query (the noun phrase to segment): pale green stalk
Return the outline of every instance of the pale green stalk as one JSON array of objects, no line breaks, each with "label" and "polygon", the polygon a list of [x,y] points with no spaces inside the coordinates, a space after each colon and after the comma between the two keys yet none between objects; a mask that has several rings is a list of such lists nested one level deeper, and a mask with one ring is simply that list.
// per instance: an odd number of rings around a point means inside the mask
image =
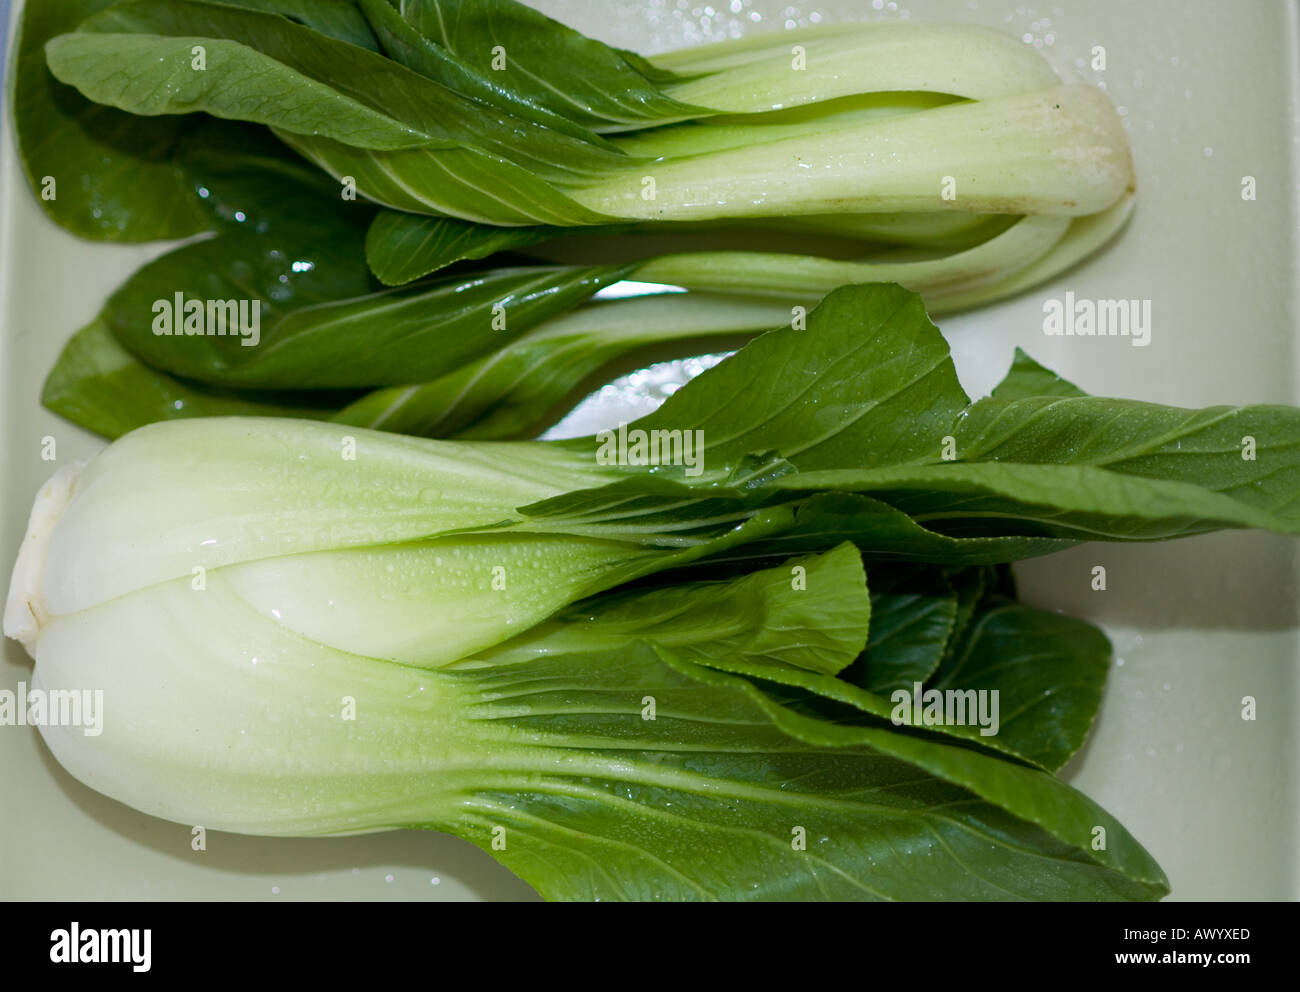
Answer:
[{"label": "pale green stalk", "polygon": [[926,260],[898,261],[841,261],[811,256],[761,252],[700,252],[664,256],[648,262],[638,273],[640,278],[701,290],[740,293],[769,298],[816,299],[841,285],[874,282],[896,282],[925,296],[929,304],[944,298],[946,292],[979,292],[979,287],[1006,278],[1050,250],[1065,234],[1072,222],[1062,217],[1032,216],[1020,219],[1005,232],[969,250]]},{"label": "pale green stalk", "polygon": [[639,220],[692,220],[833,212],[951,211],[1080,216],[1106,209],[1132,188],[1134,179],[1122,125],[1103,92],[1075,84],[982,102],[957,104],[754,146],[634,166],[570,191],[570,196],[584,207],[609,216]]},{"label": "pale green stalk", "polygon": [[654,58],[656,64],[683,74],[711,73],[700,78],[666,87],[666,93],[683,102],[713,108],[725,113],[757,113],[862,93],[892,91],[930,91],[979,101],[1053,86],[1060,81],[1041,54],[1014,38],[979,26],[948,23],[877,23],[832,25],[774,35],[766,34]]}]

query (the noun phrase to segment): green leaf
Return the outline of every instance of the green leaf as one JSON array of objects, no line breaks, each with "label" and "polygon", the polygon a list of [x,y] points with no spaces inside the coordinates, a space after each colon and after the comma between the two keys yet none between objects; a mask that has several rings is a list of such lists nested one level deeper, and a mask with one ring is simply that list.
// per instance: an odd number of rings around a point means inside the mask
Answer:
[{"label": "green leaf", "polygon": [[366,244],[367,260],[376,279],[388,286],[404,285],[459,261],[482,259],[498,252],[515,250],[571,234],[611,234],[626,230],[621,226],[576,228],[547,226],[499,227],[445,217],[436,217],[385,210],[376,216],[367,234]]},{"label": "green leaf", "polygon": [[[268,125],[296,133],[323,136],[365,148],[386,149],[474,146],[549,175],[581,173],[583,164],[618,162],[622,156],[522,119],[483,113],[483,106],[376,53],[323,35],[279,16],[202,0],[125,0],[81,24],[75,34],[58,37],[46,46],[53,73],[97,94],[96,98],[142,114],[173,113],[178,106]],[[207,62],[203,72],[193,71],[191,46],[205,38]],[[264,101],[270,91],[303,93],[301,101]],[[153,64],[133,68],[130,54],[150,54]],[[97,52],[107,61],[98,67],[91,60]]]},{"label": "green leaf", "polygon": [[[254,254],[232,243],[208,241],[167,256],[141,270],[110,299],[104,315],[120,341],[149,364],[172,373],[216,385],[285,389],[358,388],[417,382],[448,374],[551,317],[575,307],[601,288],[623,278],[626,267],[506,269],[453,278],[400,290],[339,298],[348,289],[323,280],[280,301],[275,283],[315,257],[303,243],[298,251]],[[229,334],[181,334],[177,316],[166,333],[158,333],[154,308],[161,299],[175,316],[183,312],[176,302],[246,299],[248,290],[260,286],[261,322],[259,333]],[[353,257],[361,263],[358,280],[365,270],[359,251]],[[310,244],[340,245],[310,239]],[[170,287],[172,298],[159,291]]]},{"label": "green leaf", "polygon": [[863,654],[841,675],[844,679],[873,693],[886,694],[895,689],[912,687],[913,683],[926,681],[939,666],[953,629],[958,606],[957,594],[939,570],[929,566],[906,565],[892,568],[872,568],[870,575],[872,622]]},{"label": "green leaf", "polygon": [[616,592],[575,604],[543,623],[489,651],[476,655],[476,660],[498,664],[517,664],[541,657],[585,651],[614,650],[642,638],[671,649],[677,657],[708,665],[710,657],[719,653],[746,658],[759,658],[768,664],[833,675],[850,663],[863,648],[872,613],[859,553],[847,543],[825,554],[792,559],[779,567],[756,572],[724,582],[694,583]]},{"label": "green leaf", "polygon": [[470,69],[492,80],[493,85],[532,105],[542,107],[591,129],[608,130],[650,126],[692,117],[710,111],[673,100],[659,87],[677,77],[662,70],[654,70],[641,58],[598,42],[515,0],[399,0],[401,16],[424,37],[436,43]]},{"label": "green leaf", "polygon": [[529,99],[504,83],[499,72],[490,70],[483,64],[474,65],[457,57],[442,45],[425,37],[403,17],[388,0],[358,0],[366,21],[382,41],[384,50],[390,58],[456,92],[511,115],[530,120],[587,142],[607,147],[597,135],[577,122]]},{"label": "green leaf", "polygon": [[41,401],[45,407],[79,425],[111,440],[139,427],[162,420],[216,416],[260,416],[322,418],[340,401],[329,394],[296,394],[280,395],[233,392],[181,380],[148,368],[123,349],[99,318],[77,332],[66,344],[44,384]]},{"label": "green leaf", "polygon": [[[97,102],[146,117],[204,111],[219,117],[338,137],[366,146],[391,149],[453,141],[448,134],[432,125],[423,128],[389,115],[368,100],[321,85],[322,63],[331,58],[360,61],[366,69],[375,69],[384,59],[357,47],[333,41],[283,19],[214,5],[178,4],[181,12],[210,14],[213,20],[255,19],[268,31],[268,41],[282,41],[289,34],[310,58],[288,65],[244,43],[217,35],[215,25],[123,22],[125,15],[156,6],[143,0],[111,7],[104,16],[85,22],[77,32],[58,36],[45,45],[48,64],[54,75]],[[267,104],[264,93],[272,87],[282,93],[303,92],[312,98]],[[195,44],[206,49],[207,66],[203,72],[193,68]],[[110,26],[135,30],[108,31]]]},{"label": "green leaf", "polygon": [[861,494],[823,493],[795,503],[793,520],[787,530],[744,547],[746,556],[760,557],[789,555],[813,548],[825,549],[847,540],[855,542],[868,560],[917,561],[959,566],[998,563],[1035,557],[1065,549],[1078,542],[1069,539],[1036,534],[1004,533],[1014,528],[1002,527],[1002,534],[962,536],[940,533],[922,526],[898,508]]},{"label": "green leaf", "polygon": [[977,608],[993,591],[995,567],[985,565],[949,571],[949,580],[957,595],[957,600],[952,629],[944,651],[942,663],[949,660],[959,646],[965,643],[965,636]]},{"label": "green leaf", "polygon": [[281,15],[306,26],[328,37],[376,52],[380,51],[380,45],[365,16],[353,0],[215,0],[221,4]]},{"label": "green leaf", "polygon": [[[270,140],[251,142],[234,155],[201,130],[186,139],[186,153],[203,179],[196,196],[219,235],[182,247],[142,267],[113,294],[99,317],[128,350],[156,370],[210,385],[289,390],[354,388],[416,382],[445,374],[518,337],[543,320],[572,308],[624,274],[620,267],[500,270],[377,294],[365,261],[363,240],[371,209],[339,199],[320,176],[302,165],[284,161]],[[224,329],[226,334],[183,333],[186,302],[197,305],[210,323],[196,322],[193,330]],[[221,302],[247,303],[237,330]],[[295,401],[330,416],[328,400]]]},{"label": "green leaf", "polygon": [[[769,696],[804,714],[838,723],[863,723],[935,740],[937,734],[1055,772],[1082,745],[1098,709],[1111,653],[1110,643],[1098,629],[1082,621],[1029,607],[997,595],[989,595],[971,611],[972,620],[958,634],[936,624],[926,641],[891,613],[890,599],[906,588],[948,589],[934,566],[872,568],[876,580],[871,596],[870,636],[864,656],[832,678],[809,667],[792,666],[769,654],[726,650],[724,643],[707,644],[701,636],[693,662],[762,681]],[[672,647],[675,632],[671,619],[661,627],[651,626],[640,636],[663,647]],[[926,708],[932,692],[941,693],[943,718],[931,723]],[[984,569],[966,569],[962,578],[978,578]],[[785,575],[789,568],[778,566],[762,574]],[[571,636],[565,645],[572,651],[584,646]],[[588,647],[605,647],[600,637],[591,637]],[[913,672],[890,681],[881,676],[898,675],[910,666]],[[525,638],[534,657],[543,652]],[[983,582],[966,582],[983,589]]]},{"label": "green leaf", "polygon": [[[927,567],[903,569],[904,582],[890,574],[898,569],[873,569],[887,591],[872,591],[870,633],[865,655],[834,678],[808,665],[792,665],[774,652],[739,651],[724,637],[708,640],[707,635],[688,627],[685,634],[696,638],[691,655],[682,655],[674,618],[658,616],[637,635],[696,663],[768,682],[768,694],[803,713],[840,722],[863,722],[933,739],[936,733],[1056,772],[1083,743],[1099,707],[1111,653],[1108,638],[1088,623],[993,596],[980,603],[964,633],[948,637],[949,627],[931,629],[929,643],[920,646],[917,633],[891,615],[889,601],[899,586],[939,588],[937,568]],[[521,638],[524,650],[506,651],[507,660],[610,646],[610,640],[580,627],[567,630],[569,637]],[[697,589],[735,589],[770,575],[774,593],[799,600],[775,584],[788,576],[789,566],[781,566],[720,586],[693,585],[677,587],[676,594],[684,598]],[[961,695],[954,700],[955,722],[924,723],[924,706],[929,692]],[[864,681],[880,673],[898,675],[910,665],[913,673],[871,686]],[[783,618],[779,601],[771,609],[778,624]],[[599,618],[600,599],[588,608]],[[638,601],[636,592],[626,594],[628,604]],[[641,593],[643,600],[652,601],[655,593]],[[845,716],[849,706],[861,716]]]},{"label": "green leaf", "polygon": [[[236,182],[250,170],[269,171],[311,188],[336,188],[259,127],[194,115],[141,118],[88,102],[71,88],[56,81],[46,69],[43,46],[52,30],[74,26],[81,16],[105,4],[53,1],[25,5],[13,83],[16,133],[25,170],[41,205],[56,222],[82,236],[104,240],[139,241],[178,237],[215,230],[231,223],[236,208],[247,210],[250,204],[264,205],[267,199],[254,182]],[[41,196],[45,176],[55,179],[52,198]],[[219,201],[210,198],[214,187],[232,191]],[[236,185],[239,203],[232,201]]]},{"label": "green leaf", "polygon": [[533,225],[588,226],[610,224],[615,218],[582,205],[544,176],[545,170],[529,170],[497,154],[474,147],[444,148],[417,147],[391,151],[355,147],[340,141],[275,129],[275,133],[290,147],[338,179],[352,178],[361,196],[398,210],[454,216],[471,222],[498,225]]},{"label": "green leaf", "polygon": [[1064,397],[1087,396],[1085,392],[1039,364],[1021,349],[1016,347],[1012,367],[1004,378],[992,391],[991,398],[998,400],[1011,401],[1025,398],[1055,396]]},{"label": "green leaf", "polygon": [[[15,135],[23,171],[42,209],[58,224],[85,238],[132,242],[188,236],[208,229],[208,221],[190,194],[188,180],[172,158],[173,146],[196,123],[190,117],[141,118],[93,103],[51,76],[46,66],[44,48],[47,40],[75,28],[80,21],[110,5],[112,0],[40,0],[25,4],[17,30],[11,79]],[[53,196],[42,196],[47,176],[54,180]]]},{"label": "green leaf", "polygon": [[787,327],[761,336],[731,358],[703,373],[634,426],[645,430],[690,428],[704,431],[706,465],[733,464],[746,454],[775,450],[804,472],[826,467],[890,465],[938,458],[940,440],[969,401],[959,385],[944,339],[929,320],[919,297],[895,285],[871,285],[841,289],[827,296],[808,317],[806,331]]},{"label": "green leaf", "polygon": [[[125,0],[45,45],[50,71],[94,101],[146,116],[204,110],[216,116],[269,125],[296,149],[323,164],[332,156],[341,156],[357,166],[333,174],[339,179],[351,175],[363,195],[377,196],[366,184],[394,185],[393,167],[408,160],[432,180],[418,186],[449,212],[476,218],[479,208],[513,211],[551,200],[537,222],[569,214],[568,223],[590,223],[600,215],[570,203],[551,183],[589,175],[627,159],[621,153],[505,113],[483,113],[483,105],[373,52],[329,37],[279,16],[196,0]],[[202,73],[193,70],[194,45],[202,45],[206,64]],[[511,205],[511,190],[528,198]],[[301,94],[300,100],[284,101],[284,92]],[[374,157],[403,150],[412,154]]]},{"label": "green leaf", "polygon": [[[1300,409],[1269,406],[1188,411],[1138,402],[1075,396],[1067,385],[1047,383],[1054,395],[1009,399],[990,397],[968,406],[942,337],[926,316],[918,297],[895,286],[866,285],[837,289],[809,316],[807,331],[785,328],[771,332],[707,372],[633,427],[646,430],[704,429],[706,478],[747,454],[776,451],[801,471],[770,481],[772,489],[871,493],[922,523],[956,534],[1057,536],[1074,539],[1150,540],[1229,527],[1254,527],[1288,533],[1300,530]],[[946,460],[949,437],[958,460]],[[1022,376],[1038,375],[1022,363]]]},{"label": "green leaf", "polygon": [[759,332],[782,321],[786,315],[783,307],[696,294],[669,294],[595,302],[550,320],[493,352],[433,381],[414,386],[380,389],[359,399],[332,418],[340,422],[416,435],[487,440],[529,436],[546,421],[577,385],[612,360],[639,346],[695,337]]},{"label": "green leaf", "polygon": [[1099,707],[1112,651],[1110,643],[1099,629],[1081,620],[1011,602],[995,600],[983,608],[925,689],[998,690],[999,722],[997,745],[1050,771],[1057,771],[1082,745]]},{"label": "green leaf", "polygon": [[[110,298],[100,316],[122,343],[156,368],[210,382],[215,378],[200,374],[209,365],[219,368],[230,352],[247,357],[262,349],[269,329],[296,310],[372,293],[373,283],[364,262],[363,238],[370,211],[329,196],[291,176],[232,163],[228,173],[205,182],[205,202],[224,220],[216,237],[182,246],[137,270]],[[206,317],[208,301],[247,301],[248,329],[227,321],[225,335],[159,333],[154,326],[173,332],[184,329],[183,300],[195,300]],[[257,348],[240,343],[253,340],[251,325],[255,314],[258,321]],[[168,305],[168,327],[162,328],[162,304]],[[176,309],[176,294],[181,294],[182,309]]]},{"label": "green leaf", "polygon": [[[536,757],[497,770],[463,789],[459,811],[434,825],[475,842],[551,899],[1155,899],[1169,890],[1160,868],[1120,824],[1085,797],[1044,773],[972,751],[871,727],[834,725],[789,711],[742,678],[704,669],[643,644],[617,652],[546,658],[524,664],[448,673],[459,691],[478,695],[472,715],[507,739],[533,741]],[[1093,828],[1107,828],[1107,849],[1092,851]],[[646,696],[655,700],[655,720],[643,718]],[[505,849],[491,841],[504,827]]]},{"label": "green leaf", "polygon": [[1195,411],[1135,401],[1097,398],[1080,394],[1006,399],[994,396],[974,404],[955,432],[959,453],[967,460],[1101,468],[1129,477],[1199,487],[1209,493],[1241,506],[1243,519],[1253,511],[1273,517],[1283,530],[1300,528],[1300,410],[1283,406],[1211,407]]},{"label": "green leaf", "polygon": [[1092,466],[990,462],[953,462],[940,465],[806,473],[773,481],[774,488],[867,492],[908,514],[919,523],[956,535],[1032,533],[1069,539],[1158,540],[1230,528],[1254,528],[1289,534],[1300,530],[1291,501],[1286,503],[1281,514],[1198,483],[1139,477]]}]

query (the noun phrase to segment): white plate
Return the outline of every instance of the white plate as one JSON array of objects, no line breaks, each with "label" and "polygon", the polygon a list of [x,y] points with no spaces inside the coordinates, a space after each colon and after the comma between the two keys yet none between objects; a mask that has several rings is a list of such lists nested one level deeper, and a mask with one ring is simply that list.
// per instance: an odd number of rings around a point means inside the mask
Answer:
[{"label": "white plate", "polygon": [[[1139,174],[1139,205],[1133,222],[1109,251],[1050,285],[1012,301],[943,321],[967,391],[983,392],[998,379],[1017,344],[1091,392],[1193,406],[1266,402],[1300,404],[1300,308],[1298,294],[1300,37],[1295,4],[1279,0],[1232,4],[1199,0],[1066,0],[1036,8],[995,0],[828,0],[809,6],[759,0],[537,0],[546,12],[606,41],[648,53],[727,36],[812,22],[884,17],[972,20],[1028,39],[1059,65],[1105,88],[1126,118]],[[1025,598],[1103,623],[1119,654],[1093,737],[1066,773],[1070,781],[1114,813],[1154,854],[1171,878],[1175,899],[1294,899],[1300,896],[1300,779],[1294,716],[1300,697],[1299,543],[1265,534],[1222,534],[1163,545],[1128,547],[1091,545],[1017,568]],[[529,898],[531,891],[468,843],[412,831],[343,839],[274,840],[209,833],[205,853],[190,850],[190,828],[143,816],[83,787],[59,769],[32,729],[3,727],[0,738],[0,896],[23,899],[328,899]],[[87,456],[101,443],[39,407],[41,383],[66,337],[91,318],[117,283],[166,246],[126,247],[84,243],[48,222],[24,186],[6,123],[0,155],[0,379],[3,383],[0,570],[7,576],[33,495],[54,466],[40,458],[43,437],[55,437],[59,462]],[[1041,331],[1043,301],[1068,290],[1081,297],[1151,299],[1154,325],[1151,346],[1135,349],[1123,338],[1048,338]],[[19,645],[6,641],[0,689],[30,678],[30,663]],[[606,397],[582,415],[609,423],[627,416]],[[1108,591],[1093,593],[1088,585],[1093,564],[1107,566]],[[1094,73],[1088,63],[1097,44],[1106,48],[1107,70]],[[1241,720],[1241,699],[1258,699],[1258,720]],[[1242,177],[1256,177],[1258,200],[1241,200]]]}]

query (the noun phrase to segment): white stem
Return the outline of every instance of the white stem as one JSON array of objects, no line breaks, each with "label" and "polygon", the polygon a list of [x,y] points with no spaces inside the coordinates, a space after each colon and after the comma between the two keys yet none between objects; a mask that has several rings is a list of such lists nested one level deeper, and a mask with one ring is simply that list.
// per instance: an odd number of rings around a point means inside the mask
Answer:
[{"label": "white stem", "polygon": [[84,463],[76,462],[57,470],[38,492],[32,508],[27,529],[13,570],[3,618],[3,632],[7,636],[18,640],[32,657],[36,657],[36,645],[41,629],[48,623],[50,616],[45,604],[42,588],[42,580],[50,537],[69,503]]}]

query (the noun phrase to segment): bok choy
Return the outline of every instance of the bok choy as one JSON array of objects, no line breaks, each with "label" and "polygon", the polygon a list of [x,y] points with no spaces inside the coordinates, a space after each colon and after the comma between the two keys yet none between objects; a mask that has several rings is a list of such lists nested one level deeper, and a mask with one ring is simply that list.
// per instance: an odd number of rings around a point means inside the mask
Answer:
[{"label": "bok choy", "polygon": [[[651,221],[950,209],[964,212],[1082,216],[1107,208],[1132,187],[1131,164],[1119,119],[1103,94],[1089,87],[1062,85],[1039,55],[1013,39],[967,26],[872,23],[801,35],[735,53],[705,51],[657,83],[625,57],[619,74],[663,95],[653,113],[632,121],[573,121],[593,128],[580,138],[556,129],[517,100],[490,109],[485,94],[448,84],[411,53],[440,47],[478,75],[515,91],[543,82],[555,57],[541,46],[567,30],[513,4],[404,4],[425,30],[449,17],[475,38],[426,37],[382,0],[362,4],[390,58],[274,15],[200,0],[126,0],[90,18],[45,46],[51,72],[93,101],[145,116],[198,112],[270,126],[286,143],[339,179],[351,175],[368,197],[391,207],[497,225],[582,225],[620,220]],[[552,110],[578,103],[552,86]],[[271,100],[286,91],[311,95],[300,101]],[[194,68],[196,42],[206,52],[202,71]],[[506,44],[499,34],[518,28]],[[535,21],[531,32],[514,22]]]},{"label": "bok choy", "polygon": [[[802,328],[771,330],[681,389],[652,415],[599,436],[560,442],[434,441],[312,421],[229,416],[149,425],[122,437],[84,468],[60,470],[38,497],[11,584],[4,628],[35,656],[38,687],[103,686],[108,717],[96,738],[67,727],[42,727],[55,757],[85,783],[142,810],[183,822],[254,833],[308,835],[423,825],[470,839],[550,898],[1160,898],[1169,886],[1151,856],[1112,817],[1052,775],[1081,746],[1099,703],[1110,647],[1089,625],[1018,604],[1002,564],[1090,539],[1147,540],[1242,526],[1298,534],[1298,411],[1275,406],[1191,411],[1089,396],[1020,354],[993,395],[972,403],[960,388],[945,343],[914,293],[872,284],[832,292]],[[972,721],[933,719],[906,702],[924,690],[964,701],[1000,699]],[[1254,437],[1256,459],[1241,459],[1236,438]]]},{"label": "bok choy", "polygon": [[[43,685],[71,684],[89,677],[110,686],[118,715],[95,740],[51,727],[46,737],[59,760],[81,779],[149,813],[223,829],[270,834],[332,834],[414,825],[455,833],[482,847],[551,899],[834,898],[838,899],[1001,898],[1151,899],[1168,889],[1160,868],[1120,824],[1086,798],[1033,766],[867,722],[815,714],[815,696],[723,670],[735,663],[765,671],[804,660],[834,668],[860,649],[868,599],[857,554],[844,549],[797,563],[806,570],[807,590],[790,591],[790,566],[748,577],[786,590],[757,607],[733,583],[709,586],[710,602],[693,624],[672,612],[620,649],[583,643],[585,631],[543,634],[530,644],[533,660],[468,660],[452,669],[424,670],[290,636],[223,582],[196,594],[185,580],[113,600],[98,614],[119,636],[91,655],[95,623],[56,623],[39,655]],[[625,597],[619,608],[656,616],[659,592]],[[174,634],[166,640],[151,635],[161,614]],[[1096,828],[1108,832],[1105,849],[1092,850]],[[356,720],[345,719],[348,699],[356,703]],[[761,644],[779,629],[784,643]]]},{"label": "bok choy", "polygon": [[[763,35],[647,58],[605,45],[514,1],[336,0],[321,5],[272,0],[54,0],[25,9],[14,78],[15,128],[26,174],[50,216],[83,236],[132,241],[207,232],[215,237],[181,249],[127,284],[51,377],[50,405],[110,437],[150,419],[219,411],[321,416],[361,397],[301,393],[406,386],[423,396],[420,414],[391,427],[455,435],[470,426],[463,411],[432,409],[440,384],[621,278],[808,308],[842,284],[892,281],[922,293],[936,315],[998,299],[1050,278],[1098,249],[1121,228],[1133,206],[1135,181],[1121,120],[1099,90],[1062,82],[1039,53],[1012,38],[970,25],[869,22]],[[228,301],[234,291],[258,302],[268,342],[226,354],[225,343],[152,335],[155,300]],[[118,417],[104,411],[102,372],[147,390],[136,411]],[[590,369],[530,353],[559,389]],[[342,360],[332,341],[387,333],[390,340]],[[637,340],[677,340],[686,321],[667,313]],[[524,431],[522,416],[472,428],[478,438]],[[589,356],[616,357],[612,337],[590,339]],[[726,330],[756,331],[739,308]],[[148,367],[140,370],[103,333]]]}]

